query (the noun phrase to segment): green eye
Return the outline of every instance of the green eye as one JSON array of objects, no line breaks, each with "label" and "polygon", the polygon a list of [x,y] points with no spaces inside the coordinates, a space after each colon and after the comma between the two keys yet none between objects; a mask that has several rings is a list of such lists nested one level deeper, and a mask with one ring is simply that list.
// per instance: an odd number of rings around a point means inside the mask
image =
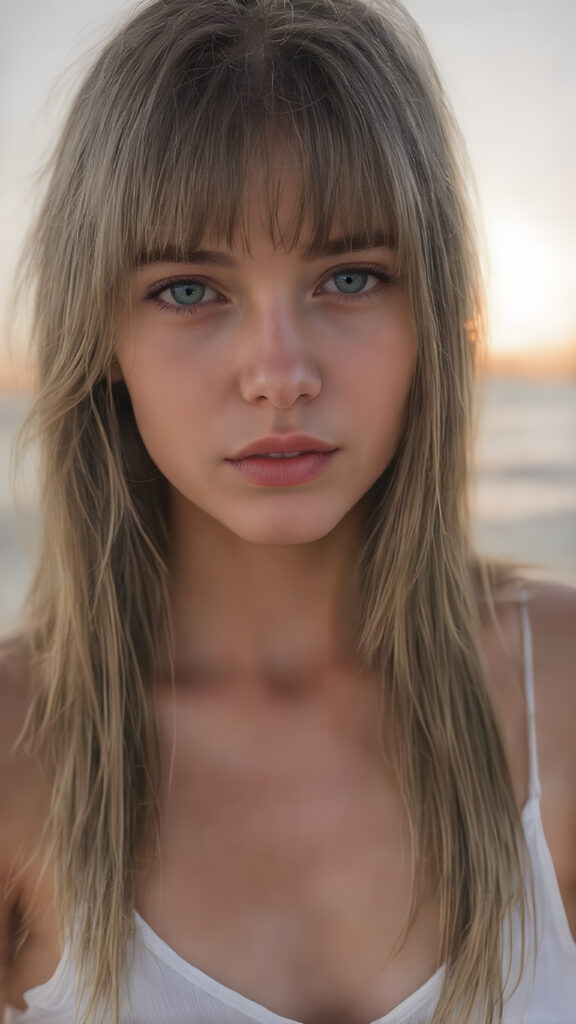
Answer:
[{"label": "green eye", "polygon": [[337,290],[343,293],[350,294],[361,292],[364,288],[370,275],[366,272],[356,271],[344,271],[333,275],[333,279],[336,285]]}]

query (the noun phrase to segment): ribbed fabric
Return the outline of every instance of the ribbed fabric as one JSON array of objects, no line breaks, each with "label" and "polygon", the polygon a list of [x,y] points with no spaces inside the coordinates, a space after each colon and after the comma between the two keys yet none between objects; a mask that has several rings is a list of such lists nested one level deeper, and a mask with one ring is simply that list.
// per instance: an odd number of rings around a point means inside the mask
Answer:
[{"label": "ribbed fabric", "polygon": [[[576,1024],[576,944],[572,938],[542,825],[534,708],[534,689],[531,633],[527,605],[524,597],[521,605],[530,756],[530,797],[521,814],[534,878],[536,953],[534,958],[533,922],[528,922],[526,967],[516,991],[511,992],[516,980],[521,937],[520,921],[514,917],[512,924],[513,967],[504,1014],[504,1024]],[[121,1024],[298,1024],[233,991],[185,961],[155,934],[136,913],[134,938],[128,951]],[[27,1011],[9,1009],[5,1013],[4,1024],[74,1024],[74,979],[70,952],[67,948],[52,979],[26,993]],[[371,1024],[428,1024],[438,999],[445,968],[441,968],[425,984],[395,1008]],[[504,934],[504,946],[509,949],[509,936]],[[502,969],[507,970],[508,954]]]}]

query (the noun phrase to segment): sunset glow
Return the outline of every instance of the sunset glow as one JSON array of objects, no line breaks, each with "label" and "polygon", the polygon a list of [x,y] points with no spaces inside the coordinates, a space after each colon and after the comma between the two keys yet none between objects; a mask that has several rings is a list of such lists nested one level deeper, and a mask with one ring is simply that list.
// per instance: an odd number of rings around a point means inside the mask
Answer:
[{"label": "sunset glow", "polygon": [[486,230],[489,254],[488,295],[492,350],[497,353],[525,353],[530,356],[536,351],[568,347],[576,336],[576,246],[549,226],[503,213],[497,216],[487,217]]}]

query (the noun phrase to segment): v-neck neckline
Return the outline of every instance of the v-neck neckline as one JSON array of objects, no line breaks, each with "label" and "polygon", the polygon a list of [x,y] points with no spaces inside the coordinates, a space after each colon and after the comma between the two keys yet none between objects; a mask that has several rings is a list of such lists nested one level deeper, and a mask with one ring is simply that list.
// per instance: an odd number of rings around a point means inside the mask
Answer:
[{"label": "v-neck neckline", "polygon": [[[137,930],[142,940],[151,952],[158,956],[173,969],[212,996],[233,1007],[260,1024],[301,1024],[303,1023],[280,1015],[225,985],[201,970],[182,957],[158,935],[138,913],[134,911]],[[446,966],[442,965],[431,977],[387,1013],[369,1024],[403,1024],[408,1014],[428,1003],[433,994],[439,994]]]}]

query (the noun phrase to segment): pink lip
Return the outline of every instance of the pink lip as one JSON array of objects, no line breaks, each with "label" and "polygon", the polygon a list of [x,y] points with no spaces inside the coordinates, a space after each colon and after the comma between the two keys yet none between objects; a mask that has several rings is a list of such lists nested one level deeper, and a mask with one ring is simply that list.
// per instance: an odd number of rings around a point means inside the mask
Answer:
[{"label": "pink lip", "polygon": [[256,455],[234,460],[228,460],[233,467],[252,483],[269,487],[287,487],[307,483],[320,475],[337,453],[336,449],[329,451],[312,451],[292,458],[276,459],[268,458]]},{"label": "pink lip", "polygon": [[296,434],[277,434],[264,437],[243,447],[227,461],[235,461],[244,459],[250,456],[274,453],[289,453],[298,451],[308,453],[321,453],[334,452],[336,447],[320,440],[306,435]]}]

